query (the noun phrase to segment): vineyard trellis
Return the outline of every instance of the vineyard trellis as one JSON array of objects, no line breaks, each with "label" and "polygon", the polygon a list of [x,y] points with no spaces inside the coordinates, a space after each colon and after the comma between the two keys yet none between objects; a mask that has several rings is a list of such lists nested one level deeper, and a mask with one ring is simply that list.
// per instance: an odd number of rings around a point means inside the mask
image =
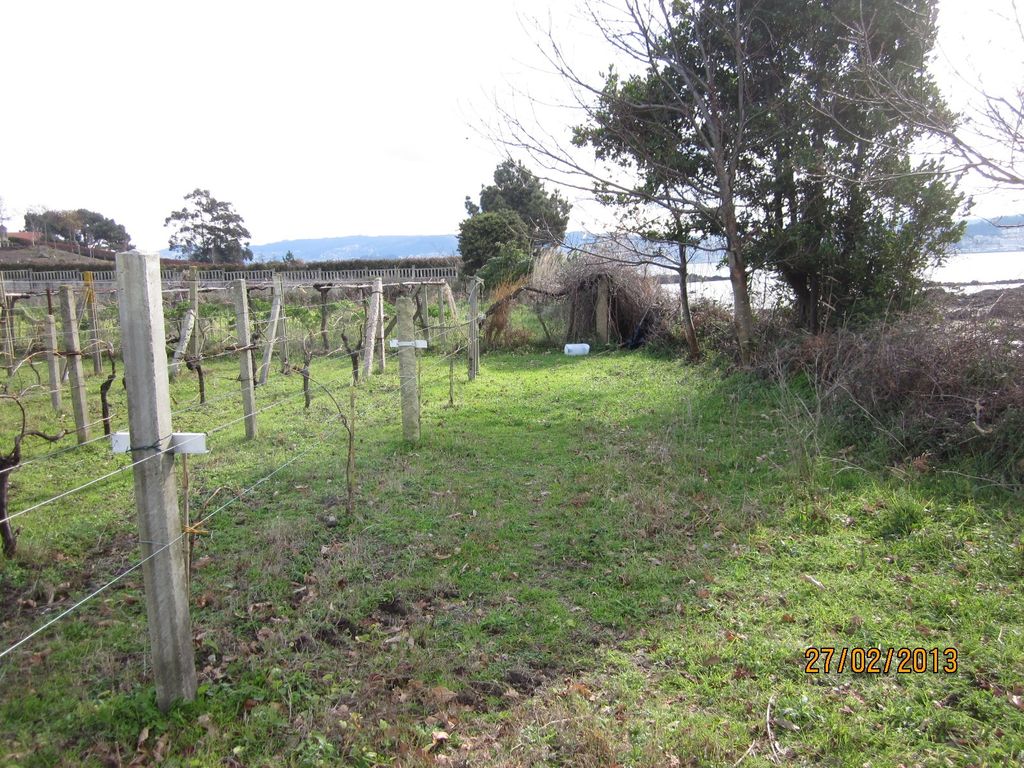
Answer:
[{"label": "vineyard trellis", "polygon": [[[341,433],[344,445],[347,513],[355,514],[356,384],[386,370],[385,341],[399,320],[386,299],[410,308],[404,341],[422,332],[447,368],[449,405],[454,403],[455,362],[465,355],[470,378],[478,371],[476,281],[471,285],[471,311],[461,322],[451,287],[444,279],[346,284],[248,286],[241,278],[230,286],[203,288],[195,279],[181,288],[163,289],[156,257],[133,253],[118,255],[119,289],[105,292],[90,285],[82,298],[69,286],[59,289],[63,350],[59,349],[56,317],[49,291],[45,311],[29,305],[17,316],[5,298],[3,305],[4,354],[9,373],[2,401],[15,403],[22,416],[14,451],[0,467],[0,526],[11,530],[11,557],[16,543],[12,522],[45,507],[57,507],[132,470],[139,525],[140,558],[12,643],[0,642],[0,661],[136,571],[143,570],[159,705],[166,708],[173,700],[194,696],[195,673],[188,617],[188,552],[195,537],[214,516],[314,451],[324,449],[326,438]],[[179,503],[174,454],[183,452],[171,419],[201,417],[211,405],[239,397],[238,384],[242,384],[242,415],[202,429],[208,438],[245,422],[246,439],[256,439],[256,416],[302,398],[307,411],[315,392],[322,392],[333,406],[311,443],[211,511],[205,512],[220,487],[201,506],[199,520],[189,519],[188,465],[182,455],[185,500]],[[105,438],[115,423],[128,427],[130,461],[56,492],[37,493],[16,510],[7,509],[11,476],[29,466],[57,462],[62,465]],[[71,394],[77,443],[21,459],[20,447],[26,435],[57,443],[65,436],[29,429],[25,407],[44,397],[57,424],[64,425],[63,390]],[[299,373],[303,385],[263,403],[276,351],[283,376]],[[173,402],[168,384],[172,370],[178,376],[195,372],[198,394],[184,402]],[[82,369],[82,358],[97,352],[102,365],[92,367],[103,417],[91,421],[88,400],[93,382]],[[312,373],[312,362],[349,359],[352,370],[332,379]],[[225,376],[218,361],[238,355],[238,377]],[[302,366],[289,363],[289,345],[302,344]],[[33,362],[39,356],[47,358],[48,380],[45,385]],[[348,387],[347,413],[335,391]],[[252,294],[271,288],[269,305]],[[118,387],[117,357],[122,358],[122,387]],[[432,322],[431,293],[436,300],[437,322]],[[89,333],[85,346],[79,340],[83,323]],[[421,371],[411,347],[416,382]],[[233,379],[234,387],[220,387],[216,382]],[[96,425],[103,425],[104,435],[90,434]],[[20,388],[27,370],[35,378]],[[98,296],[117,298],[105,305]]]}]

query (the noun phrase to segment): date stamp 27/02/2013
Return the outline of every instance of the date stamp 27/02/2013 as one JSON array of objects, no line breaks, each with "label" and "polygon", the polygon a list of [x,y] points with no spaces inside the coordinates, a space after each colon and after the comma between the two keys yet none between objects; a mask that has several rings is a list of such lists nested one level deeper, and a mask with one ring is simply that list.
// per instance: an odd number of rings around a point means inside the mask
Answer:
[{"label": "date stamp 27/02/2013", "polygon": [[941,648],[908,647],[883,649],[874,647],[825,647],[808,647],[804,653],[806,663],[804,671],[808,674],[822,674],[850,672],[856,674],[919,674],[928,673],[951,674],[958,671],[958,651],[954,648]]}]

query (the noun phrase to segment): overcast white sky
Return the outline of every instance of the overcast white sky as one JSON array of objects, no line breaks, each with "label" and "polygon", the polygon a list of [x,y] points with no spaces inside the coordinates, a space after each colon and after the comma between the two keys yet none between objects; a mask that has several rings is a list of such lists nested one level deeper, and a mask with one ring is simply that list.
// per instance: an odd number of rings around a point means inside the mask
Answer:
[{"label": "overcast white sky", "polygon": [[[570,58],[591,74],[611,59],[579,17],[577,0],[433,0],[393,0],[387,3],[178,0],[172,2],[37,0],[4,4],[0,48],[3,104],[0,116],[0,196],[5,199],[11,231],[21,228],[26,207],[91,208],[124,223],[142,250],[166,248],[165,216],[195,187],[209,188],[216,198],[230,201],[246,220],[256,244],[284,239],[359,234],[438,234],[455,232],[464,214],[462,199],[488,181],[503,154],[476,130],[492,119],[493,103],[514,90],[547,99],[565,98],[534,46],[537,35],[523,17],[550,22]],[[998,12],[1008,13],[1010,0],[941,0],[941,75],[959,102],[970,92],[947,75],[946,56],[966,75],[1001,85],[1024,81],[1019,37]],[[572,227],[593,225],[597,207],[577,204]],[[989,216],[1007,210],[1007,201],[980,202],[977,211]]]}]

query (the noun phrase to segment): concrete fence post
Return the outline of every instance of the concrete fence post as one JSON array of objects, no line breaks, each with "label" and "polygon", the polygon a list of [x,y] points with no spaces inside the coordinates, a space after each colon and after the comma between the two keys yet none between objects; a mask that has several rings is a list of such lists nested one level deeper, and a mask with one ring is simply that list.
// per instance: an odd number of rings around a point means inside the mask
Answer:
[{"label": "concrete fence post", "polygon": [[241,388],[245,429],[247,439],[254,439],[257,435],[256,413],[252,364],[253,358],[249,325],[249,313],[247,287],[245,279],[239,279],[234,281],[236,325],[240,355],[240,374],[239,379]]},{"label": "concrete fence post", "polygon": [[166,712],[175,700],[194,700],[197,688],[184,559],[184,540],[179,516],[173,452],[169,451],[172,439],[172,431],[159,260],[157,255],[132,252],[116,254],[119,311],[127,397],[135,496],[140,536],[149,633],[158,707]]},{"label": "concrete fence post", "polygon": [[71,286],[65,285],[60,287],[60,299],[67,371],[69,376],[72,405],[78,443],[81,444],[89,440],[90,434],[85,382],[81,354],[76,306]]}]

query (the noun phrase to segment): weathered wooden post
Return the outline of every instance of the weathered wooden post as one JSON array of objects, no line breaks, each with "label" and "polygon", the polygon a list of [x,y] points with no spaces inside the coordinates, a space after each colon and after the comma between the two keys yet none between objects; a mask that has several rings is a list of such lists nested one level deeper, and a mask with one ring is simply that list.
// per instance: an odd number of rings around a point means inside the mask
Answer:
[{"label": "weathered wooden post", "polygon": [[397,340],[393,343],[398,349],[403,431],[405,439],[415,443],[420,438],[420,408],[414,326],[413,322],[414,304],[411,298],[403,295],[398,298],[396,306],[397,316],[396,334]]},{"label": "weathered wooden post", "polygon": [[53,314],[51,291],[47,288],[47,298],[48,310],[44,320],[44,333],[46,348],[46,356],[51,404],[55,412],[62,413],[61,375],[58,354],[58,349],[56,320]]},{"label": "weathered wooden post", "polygon": [[421,284],[416,293],[415,301],[416,303],[416,309],[419,313],[427,343],[432,346],[434,338],[434,334],[429,315],[430,302],[428,285]]},{"label": "weathered wooden post", "polygon": [[446,281],[442,287],[443,292],[448,308],[450,317],[453,325],[457,324],[458,316],[458,311],[455,299],[453,293],[449,284]]},{"label": "weathered wooden post", "polygon": [[287,317],[283,277],[280,286],[282,305],[278,325],[277,333],[279,349],[279,357],[281,364],[281,372],[287,376],[291,371],[288,356]]},{"label": "weathered wooden post", "polygon": [[135,496],[140,537],[149,632],[158,706],[166,712],[174,701],[195,699],[197,688],[182,535],[175,475],[168,376],[164,339],[164,326],[159,257],[130,251],[116,255],[119,312],[124,363]]},{"label": "weathered wooden post", "polygon": [[170,376],[173,378],[177,376],[180,370],[181,363],[185,356],[195,326],[196,316],[192,307],[189,307],[186,311],[181,323],[178,343],[175,350],[170,368]]},{"label": "weathered wooden post", "polygon": [[247,439],[254,439],[257,434],[256,413],[252,365],[253,361],[249,323],[248,297],[245,278],[234,281],[236,321],[236,328],[240,352],[240,374],[239,379],[241,387],[245,430]]},{"label": "weathered wooden post", "polygon": [[100,375],[103,371],[102,353],[97,304],[94,282],[94,274],[90,271],[85,271],[83,275],[85,305],[88,312],[90,328],[89,336],[90,350],[95,375]]},{"label": "weathered wooden post", "polygon": [[374,358],[375,346],[382,307],[382,297],[383,291],[382,278],[378,277],[373,280],[372,292],[367,307],[367,315],[364,328],[362,376],[364,381],[370,377]]},{"label": "weathered wooden post", "polygon": [[330,350],[328,334],[328,315],[329,311],[327,298],[330,287],[314,286],[320,292],[320,330],[323,353],[328,354]]},{"label": "weathered wooden post", "polygon": [[447,329],[445,315],[445,299],[443,285],[437,285],[437,292],[438,320],[438,331],[437,336],[438,342],[437,346],[440,352],[444,352],[444,348],[447,336]]},{"label": "weathered wooden post", "polygon": [[5,281],[0,273],[0,331],[2,329],[5,364],[8,376],[13,376],[16,360],[16,354],[13,333],[12,302],[8,298]]},{"label": "weathered wooden post", "polygon": [[609,281],[607,276],[603,275],[598,278],[596,306],[595,310],[596,314],[596,332],[598,344],[609,344]]},{"label": "weathered wooden post", "polygon": [[378,336],[379,352],[377,363],[377,373],[384,373],[386,369],[385,334],[385,320],[383,302],[384,302],[383,285],[381,286],[380,305],[378,315],[378,325],[376,332]]},{"label": "weathered wooden post", "polygon": [[81,356],[76,306],[71,286],[65,285],[60,287],[60,295],[66,362],[66,368],[69,374],[72,405],[78,443],[81,444],[89,440],[89,421],[85,382]]},{"label": "weathered wooden post", "polygon": [[190,268],[189,291],[189,302],[195,319],[193,328],[189,339],[188,354],[194,358],[199,357],[201,341],[199,337],[200,330],[199,323],[199,284],[198,273],[195,267]]},{"label": "weathered wooden post", "polygon": [[259,376],[259,382],[261,386],[267,383],[273,353],[276,341],[276,337],[279,327],[283,295],[283,289],[280,277],[275,276],[273,284],[272,304],[267,329],[267,336],[263,352],[262,364]]},{"label": "weathered wooden post", "polygon": [[479,309],[479,293],[483,282],[480,278],[472,277],[470,281],[469,289],[468,338],[468,377],[470,381],[475,379],[479,371],[479,325],[478,321]]}]

